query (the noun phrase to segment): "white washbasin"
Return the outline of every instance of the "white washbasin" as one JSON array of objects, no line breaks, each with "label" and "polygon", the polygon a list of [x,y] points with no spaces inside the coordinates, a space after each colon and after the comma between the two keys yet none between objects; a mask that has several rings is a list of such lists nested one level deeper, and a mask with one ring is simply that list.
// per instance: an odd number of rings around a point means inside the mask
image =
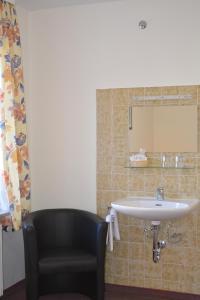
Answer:
[{"label": "white washbasin", "polygon": [[198,199],[179,199],[173,200],[167,199],[159,201],[152,197],[129,197],[112,203],[111,202],[111,206],[118,212],[138,218],[154,221],[158,221],[168,219],[178,218],[183,216],[187,214],[195,208],[200,202]]}]

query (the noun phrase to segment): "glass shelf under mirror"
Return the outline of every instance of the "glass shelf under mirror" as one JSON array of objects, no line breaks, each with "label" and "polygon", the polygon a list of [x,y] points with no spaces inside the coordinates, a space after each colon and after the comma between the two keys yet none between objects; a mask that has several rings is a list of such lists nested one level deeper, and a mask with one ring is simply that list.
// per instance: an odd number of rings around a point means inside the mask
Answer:
[{"label": "glass shelf under mirror", "polygon": [[182,169],[186,170],[195,169],[195,166],[177,166],[179,167],[171,166],[163,166],[150,164],[146,166],[133,166],[129,165],[125,166],[125,168],[136,169],[146,169],[150,168],[163,169],[175,169],[179,170]]}]

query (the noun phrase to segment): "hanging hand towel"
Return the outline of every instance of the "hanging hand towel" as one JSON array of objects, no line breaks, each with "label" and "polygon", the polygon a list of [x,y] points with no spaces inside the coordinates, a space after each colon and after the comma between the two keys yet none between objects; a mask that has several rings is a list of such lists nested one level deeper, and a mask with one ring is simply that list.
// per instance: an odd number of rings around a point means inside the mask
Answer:
[{"label": "hanging hand towel", "polygon": [[112,251],[113,251],[113,230],[112,221],[112,217],[109,213],[106,217],[106,221],[108,224],[108,229],[107,233],[106,244],[109,250]]},{"label": "hanging hand towel", "polygon": [[106,221],[108,224],[107,240],[106,241],[107,246],[110,251],[113,251],[113,239],[118,240],[120,240],[120,237],[119,228],[117,214],[114,208],[110,208],[109,213],[106,217]]},{"label": "hanging hand towel", "polygon": [[113,236],[115,240],[120,240],[119,226],[118,221],[117,213],[115,209],[113,208],[111,208],[110,213],[112,219],[113,229]]}]

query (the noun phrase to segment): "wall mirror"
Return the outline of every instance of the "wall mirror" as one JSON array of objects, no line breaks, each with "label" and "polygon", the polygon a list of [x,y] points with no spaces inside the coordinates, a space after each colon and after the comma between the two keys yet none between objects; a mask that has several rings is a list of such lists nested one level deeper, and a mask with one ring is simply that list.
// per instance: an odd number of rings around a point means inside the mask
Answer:
[{"label": "wall mirror", "polygon": [[198,143],[197,139],[198,133],[197,118],[197,105],[175,105],[159,106],[154,105],[152,106],[131,106],[131,127],[129,130],[129,152],[138,152],[139,148],[144,148],[148,152],[198,152]]}]

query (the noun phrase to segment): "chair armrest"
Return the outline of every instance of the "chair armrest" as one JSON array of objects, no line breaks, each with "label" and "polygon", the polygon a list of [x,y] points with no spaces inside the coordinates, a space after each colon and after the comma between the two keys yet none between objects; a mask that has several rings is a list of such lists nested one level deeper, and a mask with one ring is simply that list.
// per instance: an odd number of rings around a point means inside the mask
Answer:
[{"label": "chair armrest", "polygon": [[107,224],[104,219],[103,219],[97,215],[89,212],[83,212],[80,217],[79,222],[79,231],[81,244],[85,250],[86,249],[98,257],[97,258],[98,262],[103,261],[104,261],[105,255],[106,240],[107,228]]}]

